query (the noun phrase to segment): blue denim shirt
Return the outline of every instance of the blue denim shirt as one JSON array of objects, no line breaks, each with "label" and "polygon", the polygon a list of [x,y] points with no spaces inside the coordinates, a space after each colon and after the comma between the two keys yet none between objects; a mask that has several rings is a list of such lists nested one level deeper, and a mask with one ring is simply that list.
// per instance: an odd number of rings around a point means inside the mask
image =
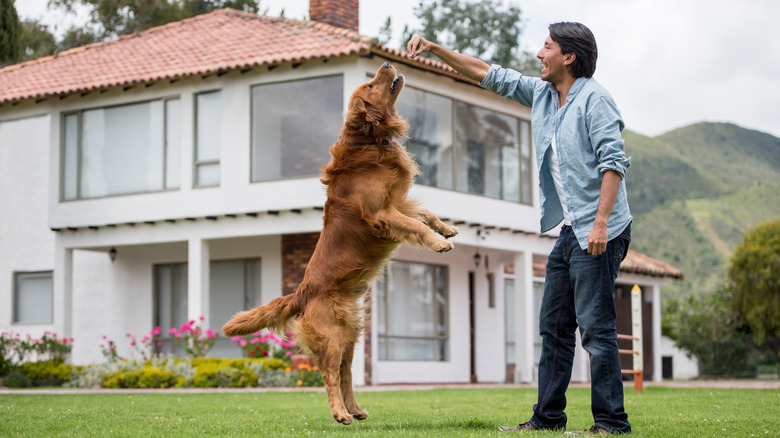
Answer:
[{"label": "blue denim shirt", "polygon": [[630,164],[630,158],[625,156],[622,136],[623,120],[612,98],[606,90],[592,78],[578,78],[569,92],[564,106],[559,110],[559,96],[555,86],[538,78],[525,76],[516,71],[493,65],[479,85],[531,108],[531,119],[537,164],[540,177],[541,229],[544,233],[563,221],[562,207],[547,162],[551,158],[550,147],[553,135],[557,136],[559,166],[573,229],[582,250],[587,250],[587,240],[594,224],[599,203],[602,175],[606,170],[615,170],[622,178],[615,204],[607,223],[608,240],[617,237],[632,220],[627,201],[624,176]]}]

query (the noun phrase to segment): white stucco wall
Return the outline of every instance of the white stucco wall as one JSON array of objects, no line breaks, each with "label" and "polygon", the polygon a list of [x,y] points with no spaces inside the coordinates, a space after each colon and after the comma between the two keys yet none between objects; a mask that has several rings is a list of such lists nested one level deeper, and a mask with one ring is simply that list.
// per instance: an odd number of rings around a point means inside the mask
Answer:
[{"label": "white stucco wall", "polygon": [[0,292],[0,329],[39,336],[46,330],[56,331],[56,324],[12,324],[14,272],[51,271],[54,267],[54,234],[47,226],[49,178],[49,117],[36,109],[30,111],[20,111],[17,118],[0,119],[0,207]]}]

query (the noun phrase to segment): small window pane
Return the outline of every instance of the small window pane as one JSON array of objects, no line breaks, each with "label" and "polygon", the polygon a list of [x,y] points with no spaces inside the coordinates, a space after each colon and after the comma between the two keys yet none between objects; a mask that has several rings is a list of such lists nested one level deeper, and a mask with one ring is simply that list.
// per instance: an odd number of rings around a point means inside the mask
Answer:
[{"label": "small window pane", "polygon": [[215,161],[220,159],[221,134],[222,116],[222,92],[211,92],[197,95],[197,136],[196,161]]},{"label": "small window pane", "polygon": [[53,301],[53,289],[52,272],[45,273],[34,273],[16,274],[14,304],[14,322],[19,323],[51,323],[53,319],[52,317]]},{"label": "small window pane", "polygon": [[316,176],[320,174],[320,169],[329,161],[329,148],[337,139],[343,124],[343,76],[335,76],[255,86],[252,90],[252,180],[257,181],[306,176]]},{"label": "small window pane", "polygon": [[214,186],[219,184],[220,178],[220,164],[204,164],[197,167],[197,180],[199,186]]},{"label": "small window pane", "polygon": [[165,187],[171,189],[180,187],[180,171],[181,165],[180,161],[181,149],[181,116],[180,103],[179,99],[172,99],[165,102],[166,112],[165,118],[166,122],[165,135],[165,146],[166,178]]},{"label": "small window pane", "polygon": [[65,129],[64,135],[63,180],[63,199],[67,200],[76,199],[78,195],[78,122],[79,118],[77,113],[65,116],[64,130]]}]

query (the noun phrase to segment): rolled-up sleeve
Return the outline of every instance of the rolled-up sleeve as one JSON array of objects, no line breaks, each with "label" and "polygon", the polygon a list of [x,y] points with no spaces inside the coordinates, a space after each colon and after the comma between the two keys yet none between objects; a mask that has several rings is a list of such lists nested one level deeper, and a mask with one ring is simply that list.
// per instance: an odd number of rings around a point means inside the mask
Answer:
[{"label": "rolled-up sleeve", "polygon": [[535,88],[540,78],[537,78],[524,76],[520,73],[514,70],[506,68],[493,64],[479,85],[484,88],[495,92],[506,98],[511,99],[528,107],[532,106],[534,98]]},{"label": "rolled-up sleeve", "polygon": [[598,172],[603,173],[611,169],[619,174],[624,179],[626,172],[630,165],[631,159],[625,155],[622,133],[624,122],[614,102],[610,98],[601,97],[590,105],[587,114],[590,140],[598,162]]}]

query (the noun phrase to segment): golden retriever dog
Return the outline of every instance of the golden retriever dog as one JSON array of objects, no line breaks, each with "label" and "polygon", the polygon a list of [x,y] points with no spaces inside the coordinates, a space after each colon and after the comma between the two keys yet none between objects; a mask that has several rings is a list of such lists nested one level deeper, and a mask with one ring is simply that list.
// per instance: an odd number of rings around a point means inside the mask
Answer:
[{"label": "golden retriever dog", "polygon": [[312,355],[322,374],[333,418],[346,426],[355,419],[362,420],[369,416],[356,402],[353,394],[351,368],[355,345],[363,328],[362,316],[365,305],[361,300],[371,283],[401,243],[417,246],[425,246],[436,252],[446,252],[453,248],[452,243],[437,235],[452,237],[459,231],[445,224],[433,214],[408,198],[408,192],[419,169],[404,147],[392,138],[403,138],[409,125],[395,112],[395,103],[405,80],[386,62],[371,80],[358,87],[350,98],[346,119],[339,138],[331,148],[331,160],[323,169],[322,183],[327,186],[327,200],[324,207],[323,229],[302,280],[295,293],[280,297],[254,309],[237,313],[221,330],[227,336],[247,335],[267,327],[278,333],[294,332],[296,342]]}]

